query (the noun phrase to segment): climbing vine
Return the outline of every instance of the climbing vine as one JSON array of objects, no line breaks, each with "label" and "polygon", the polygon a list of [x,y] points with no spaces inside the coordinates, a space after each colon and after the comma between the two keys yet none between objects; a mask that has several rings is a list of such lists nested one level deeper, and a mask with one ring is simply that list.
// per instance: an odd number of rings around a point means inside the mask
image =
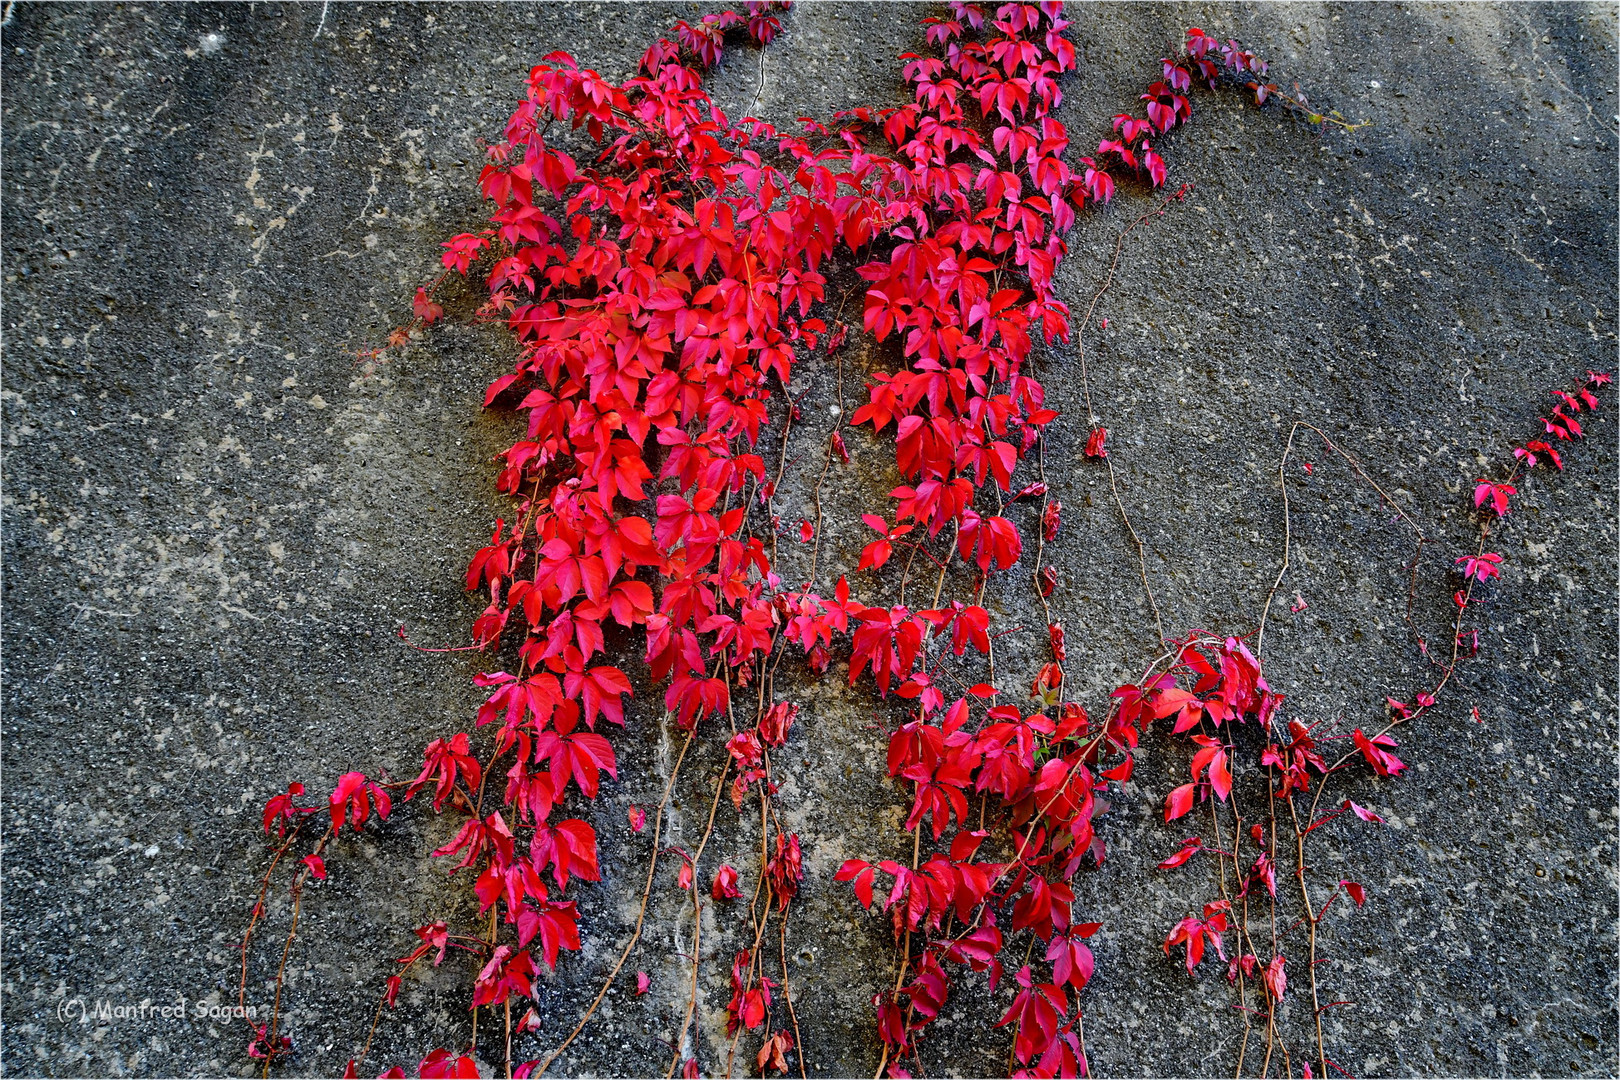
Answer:
[{"label": "climbing vine", "polygon": [[[635,76],[616,84],[558,52],[539,63],[479,178],[490,224],[444,243],[444,275],[416,292],[413,321],[389,339],[394,348],[443,319],[446,282],[467,277],[485,290],[479,316],[504,322],[520,348],[516,364],[490,384],[483,404],[521,414],[524,435],[499,455],[496,485],[512,506],[470,561],[464,585],[487,600],[468,646],[492,657],[473,729],[434,738],[413,781],[350,772],[315,806],[296,782],[264,807],[272,854],[242,945],[241,993],[245,1001],[253,941],[277,867],[291,865],[292,920],[279,963],[292,951],[302,895],[341,838],[421,797],[460,824],[436,855],[472,882],[479,919],[416,927],[417,944],[387,980],[347,1075],[358,1075],[410,969],[460,950],[474,957],[472,1047],[422,1058],[420,1076],[476,1076],[475,1051],[517,1077],[543,1074],[582,1030],[635,953],[663,862],[692,905],[691,989],[669,1073],[731,1072],[745,1032],[759,1070],[806,1073],[786,958],[787,922],[805,874],[800,839],[777,819],[782,747],[803,736],[800,707],[775,689],[783,659],[819,676],[847,648],[850,677],[902,702],[886,765],[909,795],[910,858],[849,859],[835,876],[892,920],[897,974],[874,998],[882,1071],[903,1076],[956,982],[982,972],[993,991],[1011,971],[1011,1064],[1020,1075],[1089,1075],[1079,997],[1096,965],[1070,881],[1108,856],[1099,825],[1156,720],[1194,744],[1191,781],[1169,793],[1167,822],[1208,806],[1212,839],[1190,838],[1162,867],[1215,858],[1219,893],[1164,940],[1194,972],[1208,947],[1225,960],[1246,1021],[1238,1072],[1260,1022],[1267,1075],[1275,1052],[1329,1069],[1315,961],[1321,915],[1343,894],[1360,906],[1366,890],[1346,879],[1313,899],[1304,848],[1309,834],[1363,808],[1322,802],[1329,777],[1352,767],[1397,776],[1393,728],[1429,710],[1478,641],[1465,616],[1502,559],[1485,548],[1524,472],[1562,459],[1551,441],[1527,441],[1503,479],[1479,482],[1480,548],[1462,559],[1455,617],[1427,688],[1351,733],[1293,716],[1261,673],[1265,624],[1289,554],[1253,633],[1164,635],[1162,654],[1093,714],[1069,695],[1064,632],[1047,607],[1057,576],[1041,559],[1063,523],[1044,476],[1045,429],[1057,416],[1029,365],[1033,351],[1083,333],[1052,284],[1077,214],[1111,200],[1120,184],[1165,187],[1164,140],[1190,119],[1194,92],[1234,83],[1315,123],[1355,127],[1270,83],[1263,59],[1196,29],[1090,155],[1075,157],[1056,113],[1076,57],[1061,4],[958,4],[924,22],[932,54],[900,57],[909,104],[844,112],[792,132],[724,113],[704,91],[703,73],[744,40],[767,46],[788,4],[753,3],[676,26],[648,49]],[[851,581],[818,582],[821,507],[795,531],[812,549],[810,576],[795,587],[778,571],[779,495],[798,406],[785,391],[799,363],[841,363],[858,294],[861,328],[899,360],[897,370],[875,372],[847,423],[893,434],[900,486],[862,518],[872,531]],[[596,828],[567,811],[619,774],[611,731],[626,724],[625,697],[661,691],[664,714],[683,740],[657,808],[632,808],[628,827],[653,842],[634,930],[570,1033],[551,1032],[531,1005],[536,977],[582,945],[570,882],[600,880]],[[1044,608],[1050,654],[1022,698],[995,672],[995,632],[982,598],[990,578],[1022,566]],[[698,999],[704,906],[737,902],[749,947],[732,955],[725,1061],[685,1053]],[[1275,1013],[1289,980],[1284,931],[1256,929],[1290,857],[1301,897],[1316,1034],[1314,1057],[1290,1051]],[[696,742],[723,744],[727,759],[696,851],[660,847],[676,779]],[[723,796],[761,823],[757,872],[703,861]],[[1593,374],[1546,421],[1549,439],[1573,442],[1607,377]],[[254,1029],[248,1052],[269,1067],[289,1052],[278,973],[269,1021]],[[1383,497],[1362,466],[1317,428],[1296,424],[1278,467],[1285,512],[1297,437],[1310,432]],[[651,681],[638,687],[611,659],[608,638],[624,633],[643,650]],[[1089,405],[1086,466],[1112,471],[1107,430]],[[531,1035],[556,1044],[543,1058],[514,1060]],[[895,597],[881,595],[884,567],[904,561]],[[836,426],[815,453],[850,458]],[[780,428],[774,470],[760,450],[763,432]],[[916,566],[927,605],[906,605]],[[840,266],[859,283],[839,296]]]}]

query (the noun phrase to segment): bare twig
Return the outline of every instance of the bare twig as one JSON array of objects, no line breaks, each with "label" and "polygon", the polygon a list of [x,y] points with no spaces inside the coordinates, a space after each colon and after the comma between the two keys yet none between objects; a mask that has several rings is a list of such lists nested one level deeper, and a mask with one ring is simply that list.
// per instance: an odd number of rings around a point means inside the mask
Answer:
[{"label": "bare twig", "polygon": [[[1103,283],[1093,296],[1074,338],[1082,372],[1082,385],[1088,424],[1092,429],[1101,425],[1093,404],[1089,383],[1089,372],[1083,341],[1084,335],[1099,302],[1112,285],[1126,238],[1140,225],[1152,218],[1163,214],[1171,202],[1181,199],[1193,188],[1189,183],[1161,202],[1157,208],[1135,219],[1120,233]],[[1108,470],[1110,486],[1116,506],[1136,548],[1141,579],[1156,622],[1161,643],[1168,640],[1161,613],[1148,578],[1144,545],[1131,522],[1120,494],[1112,462],[1106,455],[1103,459]]]},{"label": "bare twig", "polygon": [[701,899],[701,881],[698,871],[698,864],[712,834],[717,808],[732,761],[728,755],[719,778],[704,834],[692,859],[692,892],[694,919],[694,934],[692,950],[692,974],[690,998],[687,1010],[674,1041],[678,1063],[681,1046],[695,1011],[699,990],[702,906]]},{"label": "bare twig", "polygon": [[782,971],[782,995],[787,1005],[794,1031],[795,1046],[802,1080],[807,1080],[804,1056],[804,1049],[790,987],[785,933],[786,929],[787,914],[784,910],[779,921],[780,952]]},{"label": "bare twig", "polygon": [[551,1065],[582,1031],[599,1006],[639,940],[649,901],[660,850],[659,841],[663,816],[682,763],[695,735],[695,727],[688,734],[669,777],[655,820],[655,828],[652,844],[652,855],[635,927],[617,962],[606,978],[598,994],[570,1034],[530,1075],[537,1077],[543,1076]]},{"label": "bare twig", "polygon": [[1278,464],[1278,478],[1283,500],[1284,522],[1284,549],[1281,565],[1264,603],[1256,641],[1256,654],[1261,656],[1269,609],[1291,562],[1291,506],[1287,485],[1285,467],[1293,452],[1295,437],[1301,428],[1317,433],[1331,452],[1344,459],[1361,480],[1375,491],[1380,497],[1417,536],[1417,548],[1411,564],[1406,619],[1411,626],[1417,569],[1423,547],[1428,541],[1422,527],[1404,511],[1387,492],[1370,477],[1355,457],[1341,448],[1321,429],[1304,421],[1296,421],[1291,428]]}]

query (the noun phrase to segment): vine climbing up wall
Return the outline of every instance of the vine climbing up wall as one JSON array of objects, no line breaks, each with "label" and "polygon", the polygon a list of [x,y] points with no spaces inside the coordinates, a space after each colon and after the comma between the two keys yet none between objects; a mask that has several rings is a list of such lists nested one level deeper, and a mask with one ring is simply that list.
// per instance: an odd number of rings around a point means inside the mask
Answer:
[{"label": "vine climbing up wall", "polygon": [[[418,746],[355,748],[340,724],[325,763],[254,771],[271,847],[226,984],[255,1016],[238,1041],[265,1071],[458,1070],[885,1071],[1070,1072],[1150,1061],[1157,1071],[1387,1072],[1452,965],[1476,963],[1479,945],[1411,895],[1463,883],[1456,867],[1406,873],[1423,851],[1524,853],[1523,878],[1568,890],[1573,867],[1546,861],[1519,809],[1459,847],[1465,805],[1436,812],[1434,791],[1537,785],[1497,759],[1523,728],[1514,702],[1536,700],[1555,619],[1519,644],[1514,603],[1559,610],[1567,567],[1551,544],[1591,519],[1581,500],[1607,455],[1605,383],[1564,331],[1538,332],[1534,355],[1438,377],[1493,309],[1467,292],[1443,319],[1420,286],[1445,268],[1444,239],[1421,238],[1356,184],[1348,207],[1313,190],[1345,182],[1380,129],[1317,131],[1320,112],[1236,43],[1198,33],[1140,44],[1145,64],[1123,92],[1089,32],[1048,7],[956,8],[926,23],[894,70],[903,95],[850,111],[769,104],[820,14],[758,7],[649,34],[639,76],[595,76],[590,52],[545,58],[478,184],[495,219],[456,238],[389,350],[370,353],[356,395],[381,394],[438,350],[478,340],[461,365],[490,388],[476,437],[503,437],[486,478],[388,510],[404,538],[454,498],[504,499],[454,576],[479,601],[464,645],[412,622],[407,678],[366,683],[374,706],[474,669],[480,705],[423,723],[408,709],[380,724]],[[1558,754],[1605,697],[1577,686],[1544,749]],[[1458,894],[1484,912],[1516,878],[1491,870]],[[1354,253],[1291,250],[1290,229],[1335,236]],[[1340,102],[1345,89],[1307,51],[1288,58]],[[1232,28],[1286,56],[1298,39],[1241,22]],[[416,884],[377,886],[417,869],[417,838],[439,866]],[[1569,767],[1555,795],[1591,801]],[[1524,985],[1560,978],[1554,955]],[[1546,933],[1549,898],[1523,933]],[[334,925],[364,944],[335,951]]]},{"label": "vine climbing up wall", "polygon": [[[491,383],[484,402],[527,412],[526,436],[503,453],[497,487],[517,502],[470,564],[465,585],[489,596],[470,646],[497,655],[510,628],[516,668],[478,676],[491,693],[475,724],[495,733],[482,761],[467,732],[433,741],[406,800],[433,786],[433,807],[465,818],[437,855],[472,873],[483,930],[431,923],[384,990],[373,1032],[415,966],[454,947],[478,958],[468,1052],[423,1059],[430,1072],[474,1067],[478,1010],[499,1006],[503,1066],[515,1074],[544,1073],[589,1023],[640,944],[661,857],[677,861],[676,889],[692,894],[691,988],[668,1068],[698,1075],[705,1051],[690,1029],[702,995],[705,856],[726,791],[737,813],[758,799],[760,840],[743,946],[731,962],[724,1072],[747,1033],[757,1068],[808,1071],[789,973],[787,919],[805,876],[802,839],[775,816],[789,738],[815,738],[814,717],[775,684],[784,657],[821,676],[848,641],[850,685],[869,670],[879,696],[907,702],[888,738],[887,771],[909,794],[910,860],[847,858],[834,876],[890,916],[899,953],[892,985],[873,994],[882,1071],[909,1073],[956,983],[981,972],[994,996],[1021,936],[1029,939],[1000,1026],[1012,1028],[1015,1072],[1089,1075],[1080,993],[1096,973],[1089,939],[1103,927],[1074,910],[1076,873],[1105,868],[1108,845],[1096,822],[1129,781],[1156,720],[1192,740],[1191,778],[1164,797],[1167,824],[1207,804],[1210,827],[1157,865],[1170,871],[1204,854],[1216,862],[1215,894],[1165,935],[1194,975],[1207,950],[1225,963],[1243,1025],[1234,1069],[1284,1072],[1345,1071],[1328,1056],[1322,1013],[1354,1002],[1323,996],[1319,931],[1335,901],[1368,902],[1360,881],[1313,882],[1306,841],[1319,829],[1385,820],[1351,800],[1322,802],[1334,773],[1363,766],[1388,779],[1404,771],[1392,729],[1424,717],[1480,643],[1469,613],[1476,586],[1501,576],[1492,528],[1509,514],[1520,473],[1563,460],[1547,439],[1527,439],[1506,475],[1476,480],[1477,550],[1460,556],[1454,615],[1434,646],[1418,617],[1427,532],[1319,426],[1296,421],[1276,466],[1284,510],[1282,563],[1252,629],[1167,634],[1141,537],[1121,496],[1081,341],[1076,343],[1088,428],[1081,459],[1101,467],[1135,554],[1161,653],[1089,713],[1069,692],[1066,631],[1051,615],[1058,574],[1041,556],[1063,527],[1046,478],[1044,429],[1055,420],[1031,350],[1084,337],[1115,263],[1076,326],[1052,286],[1076,213],[1112,201],[1117,179],[1164,187],[1168,170],[1154,143],[1190,120],[1192,90],[1240,79],[1258,106],[1281,101],[1315,127],[1357,128],[1269,81],[1266,61],[1194,28],[1141,97],[1144,115],[1116,114],[1095,155],[1067,164],[1068,131],[1052,117],[1075,58],[1060,5],[959,6],[923,22],[941,57],[902,56],[914,104],[847,111],[790,136],[749,117],[732,123],[701,88],[733,29],[765,47],[781,28],[773,4],[684,21],[646,52],[639,76],[617,86],[559,52],[538,65],[479,182],[496,209],[488,229],[447,240],[444,267],[489,289],[479,314],[504,319],[521,348],[516,369]],[[1292,562],[1291,463],[1302,431],[1414,534],[1404,621],[1432,671],[1376,720],[1302,716],[1262,675],[1266,622]],[[606,658],[608,623],[645,633],[645,664],[681,747],[652,818],[652,850],[634,929],[579,1021],[547,1056],[515,1064],[513,1038],[545,1034],[533,981],[580,944],[578,902],[560,898],[571,880],[600,881],[596,829],[552,811],[618,774],[616,753],[597,723],[623,726],[631,678]],[[896,601],[878,605],[817,581],[826,468],[852,459],[843,428],[844,306],[856,292],[873,341],[898,340],[899,371],[873,371],[849,425],[896,430],[894,513],[861,515],[873,533],[854,569],[877,577],[903,551]],[[789,392],[797,362],[817,353],[840,368],[812,519],[785,524],[775,505],[801,404],[787,397],[775,471],[758,452],[773,397]],[[997,675],[986,587],[1025,561],[1051,656],[1008,703],[1008,674]],[[659,846],[679,770],[703,732],[728,752],[696,850]],[[391,809],[390,787],[353,772],[330,795],[331,821],[293,878],[294,920],[304,879],[324,880],[327,844]],[[1574,443],[1610,376],[1590,371],[1542,420],[1548,438]],[[297,784],[266,806],[265,825],[293,852],[308,819]],[[395,348],[443,318],[443,277],[417,291],[414,322],[389,340]],[[556,121],[585,131],[602,152],[586,166],[545,140]],[[810,571],[797,587],[777,572],[783,533],[811,547]],[[1287,1031],[1288,953],[1309,995],[1305,1034]],[[290,1050],[274,1009],[249,1048],[268,1065]],[[737,866],[720,861],[708,890],[713,905],[742,899]],[[825,272],[847,255],[864,283],[833,303]],[[934,582],[928,608],[904,603],[916,557]],[[1292,867],[1298,905],[1278,896],[1278,869]],[[1030,503],[1034,551],[1027,556],[1018,503]],[[1187,184],[1119,235],[1185,199]],[[497,768],[506,775],[504,797],[485,792]],[[649,820],[638,805],[627,823],[638,834]],[[768,963],[774,918],[778,969]]]}]

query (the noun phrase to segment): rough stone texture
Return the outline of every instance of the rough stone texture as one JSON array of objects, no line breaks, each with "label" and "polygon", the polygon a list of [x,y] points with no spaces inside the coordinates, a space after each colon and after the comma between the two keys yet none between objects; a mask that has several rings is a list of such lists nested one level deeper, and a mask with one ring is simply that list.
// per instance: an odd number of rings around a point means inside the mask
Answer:
[{"label": "rough stone texture", "polygon": [[[350,768],[411,774],[426,740],[470,724],[476,658],[404,650],[395,627],[426,643],[459,642],[477,607],[457,579],[499,509],[487,460],[511,437],[507,419],[477,413],[482,388],[510,355],[500,331],[453,323],[369,376],[354,358],[405,316],[412,286],[434,273],[437,240],[479,220],[475,172],[534,59],[557,47],[618,78],[683,7],[260,6],[9,6],[3,36],[5,385],[4,1072],[21,1075],[247,1074],[241,1022],[62,1019],[65,1002],[234,1001],[240,935],[265,863],[257,809],[290,778],[321,788]],[[1092,388],[1168,629],[1250,630],[1282,553],[1276,458],[1295,418],[1327,429],[1431,532],[1416,617],[1443,641],[1452,557],[1470,544],[1470,481],[1534,431],[1546,388],[1615,359],[1616,17],[1614,6],[1312,6],[1090,6],[1075,13],[1081,63],[1060,117],[1082,144],[1130,105],[1187,24],[1240,37],[1323,104],[1373,126],[1324,136],[1231,94],[1195,96],[1193,124],[1164,142],[1173,182],[1196,181],[1193,197],[1133,232],[1086,349]],[[1508,567],[1487,601],[1486,649],[1403,745],[1412,772],[1397,783],[1357,775],[1338,790],[1391,820],[1323,829],[1313,873],[1365,882],[1368,907],[1331,913],[1326,984],[1330,1055],[1355,1075],[1612,1075],[1616,1066],[1616,455],[1612,414],[1558,477],[1536,476],[1500,542]],[[884,704],[841,683],[793,686],[807,713],[786,754],[779,814],[804,836],[809,874],[787,941],[797,1016],[817,1074],[871,1075],[878,1055],[868,997],[893,976],[890,932],[830,879],[844,857],[905,856],[900,793],[882,778]],[[1168,926],[1214,894],[1206,868],[1151,870],[1189,831],[1156,818],[1186,754],[1156,739],[1103,827],[1111,857],[1077,882],[1079,915],[1105,923],[1084,1005],[1092,1063],[1105,1075],[1230,1073],[1240,1029],[1211,966],[1194,982],[1157,948]],[[1408,539],[1364,488],[1306,439],[1314,476],[1293,475],[1295,564],[1268,632],[1268,676],[1305,718],[1376,719],[1383,695],[1411,693],[1424,662],[1402,622]],[[285,1012],[299,1047],[291,1073],[335,1074],[362,1043],[380,983],[420,922],[475,913],[426,855],[453,827],[416,807],[331,857],[332,881],[312,891],[288,966]],[[1098,469],[1078,459],[1087,426],[1076,350],[1046,352],[1041,369],[1060,409],[1045,467],[1067,514],[1053,557],[1076,685],[1096,707],[1155,652],[1136,562]],[[923,47],[915,8],[803,3],[765,56],[739,49],[714,80],[717,101],[776,121],[898,99],[896,53]],[[622,777],[584,812],[602,836],[604,881],[579,889],[587,941],[540,990],[545,1031],[517,1048],[531,1058],[569,1029],[633,922],[650,844],[623,825],[629,805],[655,806],[679,745],[644,690],[618,743]],[[635,1000],[626,978],[556,1073],[661,1074],[686,996],[691,926],[665,863],[638,955],[655,989]],[[467,1041],[466,962],[414,979],[380,1029],[368,1068]],[[854,464],[827,475],[820,582],[854,566],[863,509],[886,509],[893,451],[857,432]],[[1006,1068],[1005,1002],[966,979],[922,1051],[927,1071],[980,1076]],[[1099,285],[1120,230],[1149,203],[1134,191],[1078,225],[1061,281],[1078,315]],[[726,979],[742,916],[717,904],[704,912],[701,1060],[723,1067]],[[784,520],[808,516],[838,372],[805,367],[806,422],[790,448]],[[1016,685],[1040,662],[1040,617],[1022,575],[996,585],[998,673]],[[706,741],[683,768],[667,842],[696,847],[722,752]],[[700,876],[725,859],[755,882],[759,823],[722,804]],[[251,999],[265,1004],[288,912],[276,899],[252,963]],[[886,355],[855,349],[842,372],[847,402]],[[859,596],[893,596],[899,570],[855,579]],[[807,554],[783,537],[787,576],[808,572]]]}]

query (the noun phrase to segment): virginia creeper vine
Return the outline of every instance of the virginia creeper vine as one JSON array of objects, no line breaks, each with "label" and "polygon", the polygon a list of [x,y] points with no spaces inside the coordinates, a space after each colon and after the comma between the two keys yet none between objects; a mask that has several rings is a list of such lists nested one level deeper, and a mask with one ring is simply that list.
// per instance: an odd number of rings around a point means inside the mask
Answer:
[{"label": "virginia creeper vine", "polygon": [[[1392,729],[1428,711],[1478,642],[1465,617],[1502,558],[1486,549],[1524,473],[1561,455],[1548,440],[1527,441],[1503,479],[1479,481],[1479,550],[1464,557],[1448,644],[1435,655],[1433,684],[1353,732],[1291,718],[1261,672],[1266,620],[1290,565],[1288,491],[1297,439],[1310,432],[1384,499],[1364,468],[1315,426],[1294,424],[1278,468],[1284,515],[1284,561],[1253,633],[1167,635],[1149,588],[1162,652],[1095,717],[1068,695],[1065,637],[1048,604],[1057,577],[1041,560],[1063,521],[1045,478],[1046,390],[1029,369],[1036,346],[1080,336],[1097,301],[1075,329],[1052,283],[1078,212],[1112,200],[1119,182],[1164,187],[1163,139],[1190,119],[1194,89],[1236,82],[1318,124],[1353,126],[1268,83],[1266,62],[1197,28],[1091,155],[1068,161],[1070,136],[1055,116],[1075,58],[1061,4],[956,4],[923,22],[934,54],[901,56],[910,104],[844,112],[795,134],[723,114],[703,89],[703,75],[740,36],[767,46],[787,4],[755,3],[677,26],[645,52],[638,74],[616,85],[559,52],[539,63],[479,178],[490,227],[445,242],[443,277],[417,291],[414,322],[389,339],[396,346],[444,317],[440,291],[449,274],[479,279],[488,294],[479,314],[504,321],[520,347],[518,362],[490,385],[484,403],[524,413],[525,435],[501,454],[496,484],[513,506],[469,564],[465,585],[488,598],[471,646],[510,661],[476,679],[489,692],[473,730],[432,740],[416,779],[398,783],[349,772],[326,801],[329,827],[296,782],[264,807],[276,846],[242,944],[242,998],[265,894],[278,867],[292,859],[293,941],[300,895],[340,836],[422,794],[462,823],[436,854],[471,876],[481,918],[469,927],[429,924],[386,984],[349,1075],[357,1075],[409,969],[458,949],[475,957],[472,1048],[424,1057],[420,1076],[476,1075],[475,1049],[516,1077],[543,1074],[587,1024],[637,948],[661,858],[678,859],[677,886],[691,891],[691,991],[669,1072],[732,1071],[741,1036],[753,1033],[759,1070],[806,1073],[787,964],[788,917],[804,876],[800,839],[778,822],[775,753],[793,739],[800,707],[776,696],[776,670],[789,654],[819,676],[848,644],[851,684],[865,675],[909,710],[888,741],[888,771],[909,789],[910,858],[849,859],[835,876],[890,915],[899,956],[893,981],[874,998],[882,1071],[903,1076],[963,970],[1002,980],[1005,954],[1019,957],[1005,1014],[1017,1076],[1088,1075],[1078,997],[1095,969],[1069,881],[1107,858],[1096,824],[1156,720],[1195,744],[1190,779],[1167,797],[1167,822],[1208,804],[1212,840],[1189,838],[1162,868],[1214,856],[1218,894],[1165,938],[1194,972],[1209,947],[1225,960],[1246,1022],[1236,1072],[1252,1071],[1251,1028],[1264,1022],[1262,1074],[1334,1069],[1322,1037],[1318,925],[1341,894],[1363,904],[1365,890],[1348,879],[1313,897],[1305,840],[1344,814],[1379,820],[1351,801],[1323,810],[1328,778],[1351,767],[1399,775]],[[778,496],[798,404],[785,394],[795,366],[813,355],[838,365],[842,425],[844,306],[859,292],[862,329],[900,354],[899,370],[875,373],[848,423],[895,431],[895,506],[862,516],[872,531],[856,573],[878,572],[904,551],[896,603],[863,603],[846,578],[818,584],[821,502],[797,530],[812,547],[809,578],[795,588],[777,572]],[[581,945],[570,880],[599,881],[596,828],[562,813],[571,791],[592,800],[619,765],[606,731],[624,724],[631,679],[609,660],[608,634],[633,630],[683,744],[653,818],[652,851],[635,927],[592,1003],[562,1039],[529,1006],[538,969]],[[1025,559],[1027,534],[1052,657],[1032,679],[1029,713],[998,684],[985,583]],[[727,1061],[699,1061],[687,1038],[698,1000],[704,906],[742,900],[752,943],[732,956]],[[696,851],[659,848],[671,792],[693,743],[719,740],[728,754]],[[1292,1050],[1277,1025],[1290,974],[1284,942],[1303,927],[1315,1046]],[[761,823],[757,867],[704,863],[722,795]],[[1572,443],[1607,376],[1591,374],[1545,420],[1549,439]],[[1084,368],[1088,459],[1105,467],[1126,528],[1104,428]],[[280,977],[270,1022],[255,1029],[249,1051],[269,1068],[293,1046],[280,1028]],[[1304,916],[1278,928],[1277,872],[1291,858]],[[582,162],[547,137],[559,123],[588,138],[594,155]],[[905,606],[912,569],[937,570],[927,608]],[[557,1045],[546,1056],[514,1063],[513,1037],[536,1033]],[[758,449],[775,409],[782,432],[774,472]],[[844,296],[829,294],[836,267],[852,263],[862,284]],[[836,427],[819,449],[822,471],[850,452]],[[1417,538],[1411,587],[1427,536],[1396,507]],[[986,678],[963,674],[981,656]]]}]

